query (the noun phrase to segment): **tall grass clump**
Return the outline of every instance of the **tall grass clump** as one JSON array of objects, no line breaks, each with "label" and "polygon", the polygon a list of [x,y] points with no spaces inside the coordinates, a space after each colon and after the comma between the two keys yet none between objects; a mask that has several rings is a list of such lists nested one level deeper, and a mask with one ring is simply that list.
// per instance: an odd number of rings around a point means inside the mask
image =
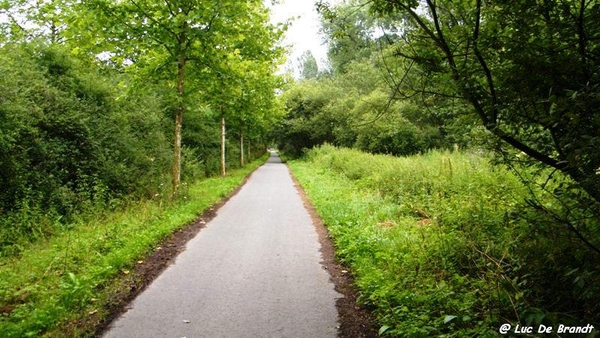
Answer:
[{"label": "tall grass clump", "polygon": [[323,146],[309,151],[303,160],[293,161],[289,164],[329,229],[335,241],[340,259],[352,269],[362,294],[361,301],[374,307],[381,325],[380,333],[395,336],[495,336],[502,323],[529,325],[584,325],[598,322],[599,306],[592,296],[599,297],[598,281],[580,243],[570,239],[557,240],[538,231],[544,224],[533,222],[526,201],[532,194],[513,173],[491,163],[482,153],[432,151],[425,154],[402,158],[364,153],[354,150]]}]

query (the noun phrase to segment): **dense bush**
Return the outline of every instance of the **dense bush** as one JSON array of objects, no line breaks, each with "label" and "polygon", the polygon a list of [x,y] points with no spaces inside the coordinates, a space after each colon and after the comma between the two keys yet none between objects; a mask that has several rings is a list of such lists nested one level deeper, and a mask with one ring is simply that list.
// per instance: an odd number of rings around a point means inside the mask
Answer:
[{"label": "dense bush", "polygon": [[376,154],[405,155],[418,154],[441,144],[434,142],[438,133],[435,129],[431,128],[424,130],[418,128],[400,115],[396,116],[386,117],[362,127],[358,133],[354,147],[364,151]]},{"label": "dense bush", "polygon": [[[293,157],[299,157],[304,150],[326,143],[347,147],[352,147],[370,152],[398,155],[409,155],[423,152],[436,147],[453,146],[437,128],[425,122],[418,126],[403,115],[412,116],[420,114],[413,111],[421,109],[409,103],[390,102],[387,92],[376,86],[368,87],[364,80],[357,84],[346,78],[340,78],[300,81],[282,96],[287,112],[286,120],[281,123],[277,137],[279,141],[279,148],[285,153]],[[347,74],[346,76],[358,77],[358,74]]]},{"label": "dense bush", "polygon": [[[396,336],[494,336],[501,324],[507,322],[523,325],[577,325],[598,324],[600,285],[593,253],[572,233],[558,228],[550,216],[531,209],[526,202],[534,193],[523,186],[518,178],[506,170],[490,164],[488,159],[477,153],[436,152],[405,158],[366,154],[358,151],[325,146],[309,152],[304,162],[291,162],[292,167],[331,232],[338,247],[340,258],[352,268],[365,303],[374,305],[384,333]],[[550,204],[554,202],[551,197],[534,191],[542,203]],[[592,221],[597,229],[598,219]]]},{"label": "dense bush", "polygon": [[[75,56],[68,48],[34,43],[6,44],[0,48],[0,93],[0,216],[0,255],[18,252],[21,244],[52,233],[72,222],[74,217],[92,209],[100,210],[118,205],[125,199],[148,198],[170,195],[170,172],[173,160],[172,141],[172,115],[178,105],[172,91],[160,77],[146,80],[141,86],[139,75],[115,70],[109,65],[98,64],[98,60]],[[194,109],[184,123],[183,178],[189,180],[210,176],[220,172],[220,122],[217,114]],[[241,166],[238,133],[228,132],[226,148],[227,167],[231,169]],[[257,134],[246,138],[246,163],[264,155],[264,142],[257,140]]]},{"label": "dense bush", "polygon": [[[165,121],[160,100],[152,95],[119,89],[119,84],[127,81],[126,76],[117,74],[77,59],[61,48],[30,44],[2,46],[0,54],[0,76],[4,79],[0,84],[0,204],[0,246],[15,242],[18,238],[25,237],[28,231],[20,231],[18,223],[8,221],[14,213],[49,215],[60,217],[69,216],[88,205],[102,206],[117,198],[128,195],[155,195],[158,191],[170,164],[170,141],[166,134]],[[36,226],[38,234],[47,231]]]}]

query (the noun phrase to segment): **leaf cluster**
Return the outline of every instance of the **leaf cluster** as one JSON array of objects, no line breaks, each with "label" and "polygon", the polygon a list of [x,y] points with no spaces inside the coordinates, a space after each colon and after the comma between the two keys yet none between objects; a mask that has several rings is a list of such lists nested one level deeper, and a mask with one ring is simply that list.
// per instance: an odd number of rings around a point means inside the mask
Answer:
[{"label": "leaf cluster", "polygon": [[[90,203],[105,203],[114,198],[127,195],[148,195],[157,190],[168,163],[169,145],[159,100],[150,95],[133,97],[116,91],[115,81],[128,81],[124,76],[106,77],[94,66],[72,58],[68,52],[57,46],[50,47],[12,44],[2,47],[0,74],[11,81],[2,81],[0,96],[0,164],[3,168],[0,181],[0,210],[5,214],[26,208],[68,216]],[[2,236],[3,245],[16,239]],[[3,233],[20,234],[12,229],[3,229]]]}]

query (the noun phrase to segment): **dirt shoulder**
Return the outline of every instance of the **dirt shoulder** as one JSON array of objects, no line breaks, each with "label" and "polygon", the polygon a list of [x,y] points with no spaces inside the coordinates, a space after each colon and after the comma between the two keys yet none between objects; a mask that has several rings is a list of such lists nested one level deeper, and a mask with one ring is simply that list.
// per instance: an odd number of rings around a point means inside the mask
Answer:
[{"label": "dirt shoulder", "polygon": [[146,256],[143,260],[138,261],[134,269],[131,270],[127,276],[121,278],[115,291],[107,302],[107,304],[104,310],[108,313],[102,320],[98,319],[94,320],[94,316],[90,316],[86,323],[78,324],[83,327],[94,327],[94,336],[100,337],[112,322],[123,313],[127,311],[129,303],[132,301],[154,281],[168,266],[172,264],[177,256],[184,251],[189,240],[195,237],[217,214],[217,210],[226,203],[230,199],[237,194],[249,178],[252,173],[249,173],[246,177],[243,183],[227,196],[204,212],[193,222],[169,236],[169,237]]},{"label": "dirt shoulder", "polygon": [[323,222],[292,172],[290,170],[295,185],[304,203],[305,207],[309,212],[318,235],[321,246],[322,260],[321,264],[328,272],[337,292],[341,293],[345,297],[337,299],[336,304],[338,312],[340,326],[338,330],[338,337],[343,338],[357,338],[378,337],[378,333],[376,327],[374,317],[369,309],[357,305],[357,299],[359,294],[349,269],[345,267],[336,260],[335,255],[335,246],[331,237]]}]

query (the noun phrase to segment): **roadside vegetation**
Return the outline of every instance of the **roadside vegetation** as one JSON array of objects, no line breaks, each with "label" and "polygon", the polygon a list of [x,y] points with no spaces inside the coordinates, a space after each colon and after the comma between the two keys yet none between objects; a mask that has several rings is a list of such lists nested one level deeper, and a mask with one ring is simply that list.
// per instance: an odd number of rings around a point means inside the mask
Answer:
[{"label": "roadside vegetation", "polygon": [[[281,80],[274,73],[283,51],[275,45],[281,35],[280,29],[268,23],[268,12],[260,2],[227,4],[217,2],[203,6],[193,3],[182,4],[175,12],[173,2],[49,1],[0,1],[0,75],[4,80],[0,87],[0,256],[17,254],[24,244],[53,234],[57,227],[71,222],[71,218],[92,208],[112,208],[127,200],[160,196],[176,196],[182,181],[211,176],[241,166],[264,153],[273,119],[280,115],[274,93]],[[239,17],[234,26],[221,21],[232,16]],[[200,22],[216,18],[210,27],[204,27]],[[231,33],[236,38],[212,40],[215,36],[227,36]],[[220,83],[218,92],[213,90],[213,83]],[[238,38],[247,38],[243,47]]]},{"label": "roadside vegetation", "polygon": [[[360,303],[374,307],[383,336],[414,337],[443,336],[452,337],[475,336],[495,336],[502,323],[519,324],[523,326],[599,324],[597,315],[600,311],[597,300],[600,284],[596,271],[598,265],[587,258],[588,253],[575,236],[565,236],[550,218],[536,212],[525,202],[535,195],[521,183],[521,179],[503,167],[492,165],[488,156],[473,151],[435,151],[404,158],[366,153],[327,145],[310,150],[302,159],[288,162],[334,239],[339,259],[349,267],[361,292]],[[540,203],[553,203],[552,196],[535,194]]]},{"label": "roadside vegetation", "polygon": [[199,180],[184,187],[179,200],[166,200],[161,198],[130,202],[122,209],[111,211],[107,210],[81,216],[66,224],[52,236],[23,247],[17,255],[0,258],[0,337],[52,336],[93,336],[97,325],[112,311],[112,298],[115,294],[122,293],[123,281],[134,267],[145,259],[148,254],[157,249],[166,237],[197,219],[200,214],[229,194],[242,183],[245,177],[265,161],[265,156],[244,168],[231,171],[227,177],[216,177]]},{"label": "roadside vegetation", "polygon": [[274,94],[283,82],[275,72],[284,52],[277,44],[285,27],[269,24],[269,12],[261,1],[54,1],[0,0],[0,193],[0,337],[92,335],[93,331],[84,321],[87,316],[99,322],[107,315],[118,281],[164,239],[189,222],[236,187],[265,153],[273,122],[282,115]]},{"label": "roadside vegetation", "polygon": [[317,4],[328,45],[328,63],[319,62],[307,51],[300,60],[301,76],[280,98],[287,114],[279,124],[279,147],[291,160],[290,164],[335,238],[340,256],[357,278],[364,303],[375,306],[383,334],[400,337],[455,336],[495,336],[502,323],[522,326],[599,324],[600,260],[600,69],[600,7],[592,1],[547,1],[493,2],[477,1],[347,0],[331,5],[324,1]]},{"label": "roadside vegetation", "polygon": [[[248,165],[276,141],[335,237],[341,259],[349,265],[362,291],[362,302],[375,306],[383,334],[398,336],[494,336],[500,324],[600,325],[600,114],[600,7],[593,1],[487,1],[344,0],[331,5],[319,0],[316,5],[328,44],[328,60],[318,60],[308,51],[299,59],[301,78],[292,80],[276,74],[285,50],[278,45],[287,24],[272,25],[264,1],[94,0],[0,0],[0,261],[0,336],[54,335],[86,314],[103,315],[112,283],[163,238],[186,223],[240,181]],[[69,326],[73,335],[90,333]]]}]

